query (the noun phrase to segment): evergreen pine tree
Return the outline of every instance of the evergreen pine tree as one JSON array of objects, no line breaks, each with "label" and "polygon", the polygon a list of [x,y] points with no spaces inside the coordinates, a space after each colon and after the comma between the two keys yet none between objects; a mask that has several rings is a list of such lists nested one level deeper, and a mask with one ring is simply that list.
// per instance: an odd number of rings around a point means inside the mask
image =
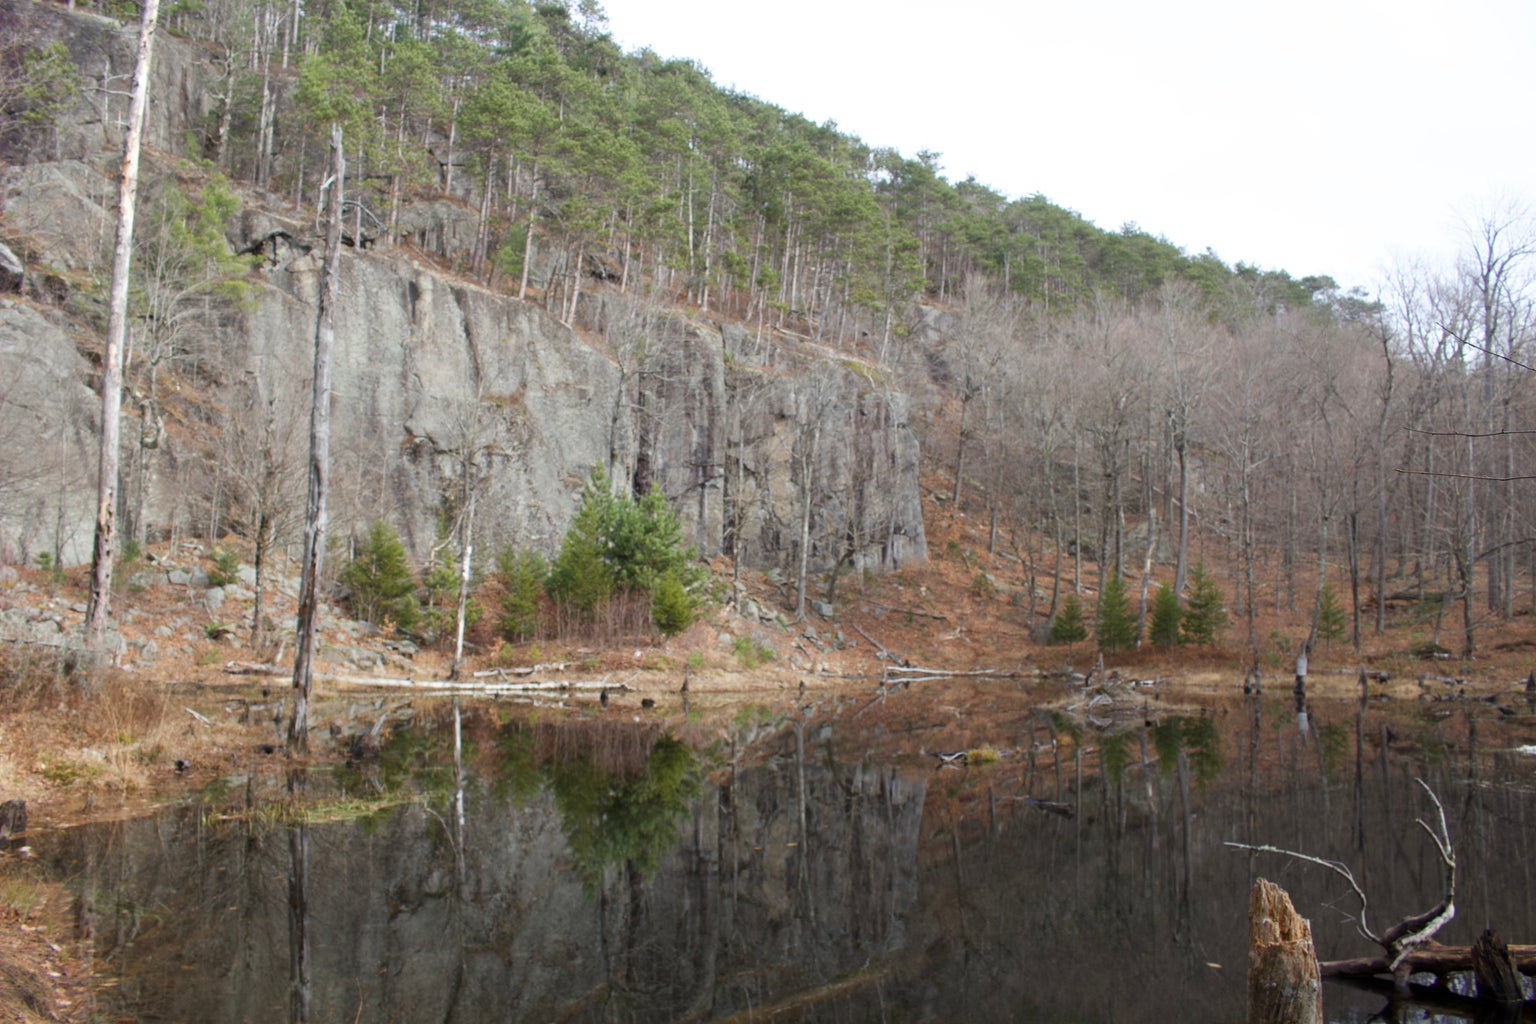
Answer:
[{"label": "evergreen pine tree", "polygon": [[546,587],[549,594],[579,618],[590,622],[612,596],[617,584],[616,576],[605,558],[606,539],[604,527],[610,519],[614,498],[609,494],[606,474],[599,468],[594,471],[583,492],[582,503],[563,541],[561,549],[552,566]]},{"label": "evergreen pine tree", "polygon": [[497,577],[502,587],[500,631],[507,640],[524,641],[534,638],[538,634],[541,621],[541,599],[549,569],[544,558],[536,552],[519,551],[509,546],[502,549],[497,558]]},{"label": "evergreen pine tree", "polygon": [[1074,593],[1068,593],[1051,625],[1050,636],[1054,642],[1069,643],[1081,641],[1087,638],[1088,633],[1080,601]]},{"label": "evergreen pine tree", "polygon": [[415,625],[419,612],[415,596],[415,581],[410,569],[404,548],[395,530],[382,520],[375,520],[359,553],[341,571],[339,580],[351,590],[350,603],[355,616],[376,625],[392,623],[402,630],[409,630]]},{"label": "evergreen pine tree", "polygon": [[1135,647],[1137,640],[1136,625],[1130,611],[1128,598],[1122,577],[1117,573],[1112,573],[1105,581],[1100,597],[1097,620],[1096,635],[1100,649],[1106,653],[1113,653]]},{"label": "evergreen pine tree", "polygon": [[1183,611],[1178,596],[1168,584],[1164,583],[1159,588],[1153,602],[1151,620],[1149,628],[1149,638],[1152,644],[1164,650],[1180,644],[1180,623],[1183,616]]},{"label": "evergreen pine tree", "polygon": [[1189,594],[1181,628],[1184,643],[1206,645],[1214,644],[1218,636],[1227,624],[1227,617],[1219,588],[1215,582],[1205,571],[1202,563],[1198,563],[1189,571]]},{"label": "evergreen pine tree", "polygon": [[661,577],[652,591],[652,617],[657,628],[666,636],[673,636],[681,632],[693,623],[695,614],[695,601],[674,574],[668,572]]},{"label": "evergreen pine tree", "polygon": [[1340,640],[1345,636],[1347,619],[1345,611],[1341,605],[1331,584],[1324,583],[1319,601],[1316,632],[1318,637],[1326,641]]}]

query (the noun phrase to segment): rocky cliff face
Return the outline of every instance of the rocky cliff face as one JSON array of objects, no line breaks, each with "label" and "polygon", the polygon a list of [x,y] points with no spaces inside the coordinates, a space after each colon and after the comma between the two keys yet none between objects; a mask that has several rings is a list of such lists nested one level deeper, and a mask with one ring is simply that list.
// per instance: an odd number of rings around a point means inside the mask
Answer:
[{"label": "rocky cliff face", "polygon": [[[639,490],[656,483],[672,498],[701,554],[733,553],[757,567],[793,566],[803,529],[809,536],[812,567],[889,567],[926,555],[917,490],[918,451],[902,395],[882,386],[879,370],[731,324],[655,311],[595,281],[574,325],[562,323],[539,307],[470,283],[442,269],[464,238],[458,200],[436,199],[402,213],[403,244],[349,248],[342,257],[334,376],[332,533],[360,533],[376,517],[395,524],[418,560],[426,557],[441,521],[475,500],[477,545],[557,546],[591,467],[601,464]],[[0,16],[31,40],[65,40],[87,85],[54,137],[0,164],[1,239],[23,256],[29,273],[0,316],[0,359],[9,387],[0,396],[0,431],[40,443],[5,445],[0,530],[11,558],[56,551],[68,564],[89,558],[94,480],[93,362],[104,317],[98,298],[112,243],[120,119],[109,84],[131,67],[132,34],[103,19],[21,0],[2,0]],[[147,538],[240,530],[258,501],[300,508],[320,247],[310,213],[285,207],[273,196],[246,190],[243,211],[227,228],[230,246],[263,255],[243,299],[208,314],[151,397],[142,384],[124,405],[143,422],[125,424],[126,497]],[[208,115],[215,70],[210,54],[162,34],[158,42],[144,191],[151,195],[173,177],[195,192],[203,172],[180,158],[193,127]]]}]

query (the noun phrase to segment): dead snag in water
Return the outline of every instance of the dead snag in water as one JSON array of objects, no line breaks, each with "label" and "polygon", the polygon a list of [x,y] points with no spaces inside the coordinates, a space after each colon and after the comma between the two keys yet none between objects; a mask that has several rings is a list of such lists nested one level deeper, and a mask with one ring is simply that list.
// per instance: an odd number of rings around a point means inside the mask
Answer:
[{"label": "dead snag in water", "polygon": [[1485,929],[1471,949],[1471,954],[1478,1000],[1517,1005],[1524,997],[1519,973],[1507,943],[1490,927]]},{"label": "dead snag in water", "polygon": [[[1382,947],[1386,954],[1385,970],[1393,975],[1395,984],[1400,988],[1406,988],[1410,971],[1409,957],[1417,950],[1429,943],[1440,928],[1454,918],[1456,862],[1442,803],[1432,789],[1421,779],[1415,779],[1433,803],[1437,813],[1435,828],[1421,819],[1415,819],[1437,848],[1444,869],[1442,898],[1435,907],[1421,914],[1407,918],[1378,934],[1368,923],[1368,898],[1349,867],[1341,862],[1267,845],[1253,845],[1228,841],[1225,845],[1254,852],[1275,853],[1316,864],[1333,871],[1348,883],[1359,902],[1356,926],[1361,935]],[[1323,964],[1324,973],[1333,973]]]},{"label": "dead snag in water", "polygon": [[1320,976],[1309,922],[1297,913],[1287,893],[1277,885],[1261,878],[1256,880],[1251,892],[1248,973],[1247,1024],[1319,1024],[1323,1020]]}]

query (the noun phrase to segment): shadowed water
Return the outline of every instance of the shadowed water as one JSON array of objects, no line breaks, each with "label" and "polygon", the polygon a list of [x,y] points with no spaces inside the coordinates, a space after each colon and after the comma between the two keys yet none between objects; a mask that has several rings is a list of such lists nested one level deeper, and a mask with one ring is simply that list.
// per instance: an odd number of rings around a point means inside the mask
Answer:
[{"label": "shadowed water", "polygon": [[[1314,704],[1305,735],[1279,704],[1227,706],[1202,715],[1101,732],[1056,720],[1064,758],[934,770],[932,758],[839,760],[856,722],[787,726],[737,762],[705,761],[676,741],[638,725],[506,727],[482,717],[468,727],[464,773],[453,770],[451,722],[398,735],[376,763],[290,781],[292,814],[234,780],[155,818],[74,830],[38,848],[80,891],[104,961],[121,977],[113,1010],[133,1018],[181,1021],[792,1020],[1240,1021],[1243,1017],[1247,893],[1255,874],[1280,882],[1312,921],[1324,959],[1376,953],[1352,926],[1357,907],[1339,878],[1300,861],[1230,849],[1225,841],[1268,843],[1348,862],[1368,894],[1377,931],[1440,898],[1440,859],[1414,820],[1435,813],[1416,777],[1440,794],[1460,862],[1457,917],[1440,939],[1465,944],[1491,923],[1511,942],[1536,942],[1532,757],[1517,752],[1533,725],[1482,706],[1443,712]],[[1324,994],[1330,1021],[1366,1021],[1385,1008],[1386,997],[1330,984]],[[1382,1020],[1460,1019],[1397,1006]]]}]

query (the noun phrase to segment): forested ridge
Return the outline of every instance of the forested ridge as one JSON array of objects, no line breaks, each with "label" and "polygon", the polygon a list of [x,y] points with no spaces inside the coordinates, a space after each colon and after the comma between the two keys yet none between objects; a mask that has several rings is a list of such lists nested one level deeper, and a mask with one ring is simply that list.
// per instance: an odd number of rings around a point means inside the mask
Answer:
[{"label": "forested ridge", "polygon": [[[333,123],[342,126],[350,167],[349,243],[413,244],[485,286],[532,301],[579,328],[583,294],[610,291],[815,342],[858,362],[872,382],[914,395],[927,464],[954,506],[988,515],[993,548],[1015,554],[1029,585],[1031,615],[1050,619],[1065,589],[1094,588],[1109,573],[1151,571],[1182,589],[1195,560],[1219,563],[1237,616],[1264,602],[1321,611],[1330,574],[1367,630],[1384,626],[1389,596],[1435,616],[1459,600],[1459,628],[1469,652],[1486,616],[1509,617],[1528,605],[1520,586],[1536,556],[1525,516],[1529,451],[1532,233],[1524,211],[1493,208],[1471,218],[1456,268],[1400,267],[1380,296],[1341,292],[1330,278],[1226,264],[1212,252],[1192,255],[1133,226],[1108,232],[1039,196],[1007,198],[973,179],[945,181],[934,154],[903,155],[715,85],[697,64],[619,50],[597,5],[491,0],[429,3],[196,0],[175,4],[163,20],[168,31],[205,45],[220,74],[207,114],[187,142],[206,167],[311,211],[327,173],[325,140]],[[46,151],[48,97],[72,85],[45,53],[9,50],[4,61],[16,86],[0,97],[29,146]],[[472,241],[447,246],[402,215],[415,204],[451,202],[474,224]],[[132,19],[128,3],[103,13]]]}]

